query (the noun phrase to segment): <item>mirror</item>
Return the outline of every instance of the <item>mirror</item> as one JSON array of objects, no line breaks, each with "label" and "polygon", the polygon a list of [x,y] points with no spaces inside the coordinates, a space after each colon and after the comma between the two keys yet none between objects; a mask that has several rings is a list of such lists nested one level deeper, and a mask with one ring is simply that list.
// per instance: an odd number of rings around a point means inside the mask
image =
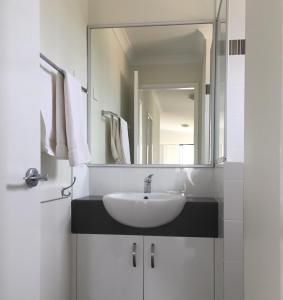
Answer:
[{"label": "mirror", "polygon": [[212,122],[213,100],[211,93],[211,79],[213,60],[213,24],[191,24],[187,25],[138,26],[118,28],[93,28],[89,30],[89,54],[88,58],[89,80],[89,103],[88,114],[89,120],[88,133],[92,159],[91,164],[183,165],[210,165],[212,161]]},{"label": "mirror", "polygon": [[215,48],[216,56],[216,83],[215,90],[216,88],[215,97],[215,162],[220,163],[224,162],[226,158],[225,131],[226,117],[225,113],[226,109],[225,107],[226,101],[226,90],[227,74],[226,70],[227,66],[227,29],[226,6],[226,1],[223,0],[220,5],[219,12],[216,23],[216,50]]}]

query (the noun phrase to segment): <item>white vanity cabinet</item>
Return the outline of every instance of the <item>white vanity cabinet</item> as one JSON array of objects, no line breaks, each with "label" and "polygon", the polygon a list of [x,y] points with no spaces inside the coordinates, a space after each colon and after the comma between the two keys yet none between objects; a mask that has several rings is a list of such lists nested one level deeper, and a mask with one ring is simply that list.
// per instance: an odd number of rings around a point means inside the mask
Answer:
[{"label": "white vanity cabinet", "polygon": [[78,235],[77,244],[77,300],[143,300],[143,236],[128,236],[84,234]]},{"label": "white vanity cabinet", "polygon": [[79,234],[77,242],[77,300],[214,300],[214,243],[212,238],[155,237],[102,235]]},{"label": "white vanity cabinet", "polygon": [[194,238],[172,237],[144,237],[144,300],[214,300],[214,243],[212,238]]}]

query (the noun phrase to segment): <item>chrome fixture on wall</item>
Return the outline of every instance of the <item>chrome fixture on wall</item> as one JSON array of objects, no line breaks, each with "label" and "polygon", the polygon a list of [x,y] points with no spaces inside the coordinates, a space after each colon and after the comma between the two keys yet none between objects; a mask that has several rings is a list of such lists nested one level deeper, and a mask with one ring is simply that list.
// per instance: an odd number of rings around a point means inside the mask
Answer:
[{"label": "chrome fixture on wall", "polygon": [[64,197],[69,197],[72,193],[70,191],[67,193],[66,194],[66,190],[70,189],[75,183],[76,182],[76,178],[74,175],[73,180],[73,181],[71,185],[67,187],[62,189],[61,192],[61,196]]},{"label": "chrome fixture on wall", "polygon": [[28,187],[31,188],[37,186],[39,181],[48,181],[48,175],[43,175],[39,174],[38,170],[35,168],[31,168],[27,170],[26,175],[23,179],[24,179]]}]

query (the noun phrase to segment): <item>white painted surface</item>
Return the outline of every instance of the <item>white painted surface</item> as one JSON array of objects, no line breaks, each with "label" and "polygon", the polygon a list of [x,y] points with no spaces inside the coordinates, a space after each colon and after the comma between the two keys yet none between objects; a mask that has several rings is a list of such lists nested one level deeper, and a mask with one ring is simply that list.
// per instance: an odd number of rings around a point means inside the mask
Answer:
[{"label": "white painted surface", "polygon": [[243,172],[244,168],[242,163],[236,163],[226,162],[224,166],[224,217],[223,215],[224,223],[224,297],[225,300],[236,300],[243,299],[243,254]]},{"label": "white painted surface", "polygon": [[[77,287],[77,300],[89,300],[93,299],[100,300],[110,300],[114,299],[121,300],[143,300],[143,236],[129,236],[97,235],[85,234],[83,235],[77,235]],[[136,267],[133,266],[133,243],[137,244],[136,253]]]},{"label": "white painted surface", "polygon": [[[245,55],[236,55],[228,57],[227,82],[227,99],[226,112],[227,116],[226,129],[226,135],[227,143],[226,147],[227,155],[227,161],[232,162],[244,162],[244,103],[245,99],[244,97],[245,89],[244,85],[245,75]],[[229,40],[230,36],[228,32]]]},{"label": "white painted surface", "polygon": [[[41,299],[51,300],[69,300],[76,296],[75,267],[75,251],[76,247],[74,239],[70,232],[70,198],[42,204],[41,205]],[[40,0],[40,14],[41,12],[40,25],[40,51],[50,59],[56,63],[59,67],[69,72],[81,81],[82,85],[86,87],[87,63],[86,50],[87,4],[86,0],[79,1],[53,0]],[[89,172],[87,166],[71,168],[68,161],[59,161],[46,155],[42,155],[42,170],[49,174],[50,181],[44,187],[44,196],[42,190],[42,200],[56,199],[61,197],[61,189],[71,184],[72,176],[76,176],[77,180],[72,190],[74,198],[85,196],[89,194]],[[87,116],[87,106],[86,95],[83,95],[83,104],[86,118]],[[85,119],[85,129],[87,126],[87,119]],[[39,61],[37,52],[37,62]]]},{"label": "white painted surface", "polygon": [[[245,55],[228,55],[227,62],[227,92],[226,115],[226,155],[227,161],[224,165],[224,242],[224,300],[240,300],[244,298],[243,284],[244,280],[243,265],[243,188],[244,180],[243,176],[244,150],[245,120],[244,121],[245,107]],[[245,39],[245,0],[230,0],[228,3],[227,16],[228,14],[228,40]]]},{"label": "white painted surface", "polygon": [[180,0],[176,3],[170,0],[158,0],[154,1],[148,0],[143,1],[131,0],[114,1],[112,0],[89,0],[89,24],[102,24],[125,23],[157,22],[191,21],[191,22],[207,20],[214,21],[215,17],[215,1],[207,0]]},{"label": "white painted surface", "polygon": [[[133,111],[134,107],[133,98],[133,73],[126,54],[123,49],[118,38],[117,30],[109,29],[91,30],[91,99],[89,116],[90,118],[90,136],[92,163],[115,163],[111,153],[110,140],[110,132],[109,117],[101,117],[101,110],[111,111],[122,117],[127,121],[130,128],[134,128],[133,119]],[[130,132],[130,143],[132,143],[132,132]]]},{"label": "white painted surface", "polygon": [[0,4],[0,16],[1,24],[0,29],[1,49],[0,62],[1,66],[0,73],[0,138],[1,142],[0,157],[0,245],[0,299],[7,300],[38,300],[40,291],[39,287],[40,271],[40,207],[39,202],[41,198],[40,191],[42,184],[37,188],[27,189],[22,178],[28,168],[33,167],[40,169],[40,143],[38,85],[39,21],[39,1],[35,0],[20,1],[16,0],[2,0]]},{"label": "white painted surface", "polygon": [[[244,98],[245,90],[245,55],[228,55],[227,64],[227,94],[226,113],[227,117],[226,126],[226,157],[228,162],[244,162],[244,118],[245,96]],[[230,0],[228,3],[227,15],[228,21],[228,40],[245,39],[245,8],[246,0]]]},{"label": "white painted surface", "polygon": [[68,300],[72,299],[72,294],[74,287],[75,264],[73,260],[75,257],[75,249],[74,240],[75,236],[70,235],[70,221],[71,217],[70,202],[70,198],[62,199],[63,200],[44,203],[41,204],[41,266],[40,270],[41,278],[41,295],[40,300]]},{"label": "white painted surface", "polygon": [[247,0],[246,31],[247,42],[246,67],[245,140],[244,200],[245,206],[245,242],[244,246],[245,256],[245,299],[250,300],[282,299],[282,193],[282,181],[281,177],[282,163],[281,145],[282,136],[282,1]]},{"label": "white painted surface", "polygon": [[[189,299],[206,300],[214,300],[214,261],[213,252],[214,244],[213,239],[207,238],[194,238],[172,237],[144,237],[144,300],[185,300]],[[151,266],[151,246],[153,243],[155,247],[155,252],[154,259],[155,265],[154,270]]]},{"label": "white painted surface", "polygon": [[108,167],[90,167],[90,191],[92,195],[103,195],[107,193],[118,192],[142,192],[144,187],[144,178],[150,174],[154,174],[152,182],[152,192],[173,191],[181,191],[185,190],[188,196],[199,197],[213,197],[214,193],[214,183],[213,179],[214,173],[214,168],[183,168],[130,168]]},{"label": "white painted surface", "polygon": [[[53,0],[40,0],[40,51],[46,56],[54,62],[61,68],[69,72],[81,81],[82,85],[86,87],[87,79],[87,63],[86,50],[87,46],[86,31],[88,16],[88,0],[79,1]],[[62,187],[67,186],[71,183],[72,172],[68,160],[58,160],[47,155],[43,154],[41,158],[41,167],[43,172],[48,173],[49,177],[49,181],[45,186],[46,199],[55,199],[61,197],[60,192]],[[80,175],[85,176],[85,172],[76,166],[73,173],[79,180]],[[86,98],[86,94],[83,98],[85,110],[87,105]],[[74,192],[77,186],[78,185],[74,185]]]},{"label": "white painted surface", "polygon": [[213,178],[214,184],[214,196],[218,203],[219,207],[218,211],[219,215],[219,237],[215,241],[215,249],[214,253],[215,265],[215,300],[222,300],[224,297],[224,208],[223,210],[224,204],[224,167],[221,165],[217,165],[214,169],[214,174]]},{"label": "white painted surface", "polygon": [[140,73],[140,85],[152,85],[156,84],[167,85],[182,84],[197,83],[201,84],[202,78],[202,66],[200,62],[184,63],[176,64],[178,63],[167,63],[160,64],[149,64],[136,67]]},{"label": "white painted surface", "polygon": [[229,32],[229,39],[244,39],[245,37],[246,30],[245,29],[245,19],[246,13],[245,15],[246,4],[246,0],[236,0],[238,1],[230,0],[228,6],[228,16],[229,24],[228,28]]}]

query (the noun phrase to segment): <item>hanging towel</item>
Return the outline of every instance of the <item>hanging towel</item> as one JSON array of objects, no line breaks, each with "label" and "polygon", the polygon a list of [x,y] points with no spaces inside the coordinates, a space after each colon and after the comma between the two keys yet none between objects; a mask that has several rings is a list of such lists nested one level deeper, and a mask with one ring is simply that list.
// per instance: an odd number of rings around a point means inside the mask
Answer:
[{"label": "hanging towel", "polygon": [[115,162],[116,163],[120,163],[121,158],[120,156],[120,152],[122,152],[118,150],[119,146],[117,143],[118,142],[119,144],[119,123],[118,119],[111,115],[110,124],[110,134],[111,148],[112,156]]},{"label": "hanging towel", "polygon": [[123,164],[131,164],[130,153],[129,141],[128,126],[127,122],[122,118],[119,118],[120,124],[120,137],[122,154],[122,158]]},{"label": "hanging towel", "polygon": [[55,156],[56,144],[56,117],[55,88],[56,74],[45,62],[40,62],[40,108],[41,114],[40,112],[41,118],[41,151],[45,152],[51,156]]},{"label": "hanging towel", "polygon": [[64,76],[59,72],[57,72],[56,77],[56,158],[61,159],[68,159],[68,148],[67,143],[66,126],[65,109],[64,88]]},{"label": "hanging towel", "polygon": [[67,137],[68,153],[69,161],[71,166],[76,166],[88,163],[90,160],[90,155],[87,142],[86,132],[83,125],[83,106],[81,86],[80,82],[76,80],[73,76],[66,72],[65,75],[64,87],[65,103],[65,107],[66,129]]}]

